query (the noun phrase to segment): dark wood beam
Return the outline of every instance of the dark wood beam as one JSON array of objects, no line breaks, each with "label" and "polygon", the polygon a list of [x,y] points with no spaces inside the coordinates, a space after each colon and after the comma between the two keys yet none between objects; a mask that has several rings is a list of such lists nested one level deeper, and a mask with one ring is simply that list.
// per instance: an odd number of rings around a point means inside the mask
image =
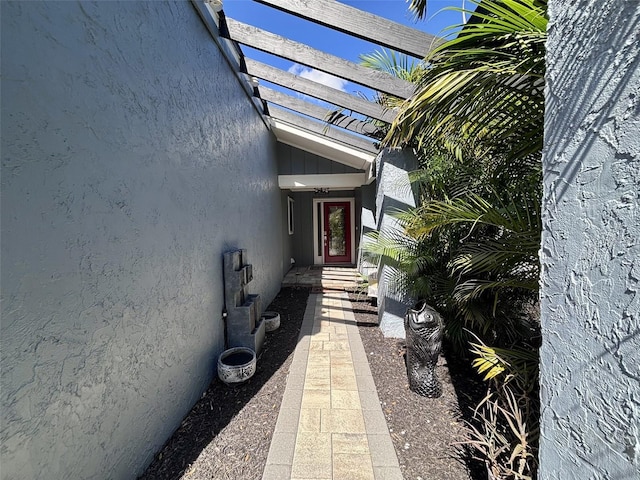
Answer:
[{"label": "dark wood beam", "polygon": [[422,59],[427,56],[432,49],[439,44],[442,40],[430,34],[403,25],[333,0],[253,0],[259,3],[267,5],[280,10],[370,42]]},{"label": "dark wood beam", "polygon": [[379,152],[374,142],[358,136],[347,133],[335,127],[330,126],[325,123],[315,121],[302,116],[277,107],[270,108],[270,116],[275,119],[315,134],[321,136],[323,136],[341,143],[347,146],[375,155]]},{"label": "dark wood beam", "polygon": [[365,100],[358,97],[301,77],[249,58],[245,58],[247,73],[252,76],[264,80],[344,108],[381,121],[392,123],[396,115],[394,111],[385,109],[377,103]]},{"label": "dark wood beam", "polygon": [[357,133],[363,135],[374,135],[378,130],[375,125],[369,122],[365,122],[343,114],[332,115],[332,110],[292,96],[260,85],[258,88],[261,98],[266,101],[323,121],[327,121],[331,118],[331,125],[343,128]]},{"label": "dark wood beam", "polygon": [[292,61],[370,88],[374,90],[404,99],[410,97],[413,93],[415,88],[413,84],[384,72],[365,67],[338,57],[312,48],[305,44],[299,43],[253,26],[242,23],[227,17],[226,22],[231,39],[239,43]]}]

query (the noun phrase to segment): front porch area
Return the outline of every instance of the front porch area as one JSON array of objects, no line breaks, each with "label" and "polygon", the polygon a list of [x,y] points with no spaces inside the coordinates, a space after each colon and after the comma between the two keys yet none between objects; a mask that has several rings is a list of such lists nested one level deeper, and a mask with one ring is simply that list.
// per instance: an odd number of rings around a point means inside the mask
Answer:
[{"label": "front porch area", "polygon": [[320,292],[324,290],[356,291],[366,288],[365,280],[355,267],[329,266],[321,266],[296,267],[292,268],[285,276],[282,283],[283,287],[309,287]]}]

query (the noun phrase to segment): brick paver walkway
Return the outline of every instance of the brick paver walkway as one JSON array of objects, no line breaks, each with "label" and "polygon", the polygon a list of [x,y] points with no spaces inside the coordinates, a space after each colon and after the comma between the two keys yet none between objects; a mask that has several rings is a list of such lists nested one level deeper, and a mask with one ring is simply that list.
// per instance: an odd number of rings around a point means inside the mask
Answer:
[{"label": "brick paver walkway", "polygon": [[290,370],[283,399],[262,480],[311,479],[354,480],[402,480],[402,475],[378,397],[369,366],[347,294],[340,291],[327,291],[310,295],[298,343]]},{"label": "brick paver walkway", "polygon": [[355,268],[331,266],[315,266],[313,267],[294,267],[288,272],[282,282],[282,286],[307,287],[311,287],[342,290],[343,289],[356,290],[364,279]]}]

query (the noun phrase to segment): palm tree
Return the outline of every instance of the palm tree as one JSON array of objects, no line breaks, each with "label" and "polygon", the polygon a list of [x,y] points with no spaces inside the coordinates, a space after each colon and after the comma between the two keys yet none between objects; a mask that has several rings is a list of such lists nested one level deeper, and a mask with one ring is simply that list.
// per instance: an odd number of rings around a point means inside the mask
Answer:
[{"label": "palm tree", "polygon": [[[477,7],[469,22],[462,26],[449,27],[448,31],[458,34],[435,49],[425,61],[427,68],[423,69],[416,94],[402,105],[400,113],[385,138],[387,145],[401,145],[409,143],[446,146],[458,152],[458,156],[482,149],[501,152],[511,158],[521,158],[541,152],[544,105],[545,42],[546,38],[546,0],[469,0]],[[425,15],[427,0],[412,0],[410,7],[419,18]]]},{"label": "palm tree", "polygon": [[[472,336],[476,367],[491,372],[491,392],[478,408],[481,424],[474,429],[471,443],[489,464],[492,478],[535,478],[538,418],[536,361],[539,338],[537,319],[530,312],[537,298],[539,270],[541,171],[540,163],[543,132],[546,19],[546,0],[468,0],[478,6],[467,24],[450,29],[458,35],[439,46],[415,71],[416,95],[402,103],[382,96],[384,103],[400,110],[382,143],[389,146],[411,146],[418,150],[422,168],[413,175],[420,192],[419,207],[397,215],[401,229],[367,244],[371,253],[383,257],[401,273],[394,283],[440,309],[446,320],[448,335],[462,348]],[[387,68],[403,62],[380,55],[371,57],[373,67]],[[411,8],[419,18],[425,15],[427,0],[412,0]]]},{"label": "palm tree", "polygon": [[[459,319],[464,327],[475,326],[485,333],[496,328],[491,323],[502,305],[500,301],[515,297],[534,298],[537,291],[540,225],[538,200],[541,194],[540,165],[544,103],[542,88],[544,73],[544,40],[546,36],[546,0],[469,0],[478,6],[470,21],[463,26],[456,37],[439,46],[423,63],[412,65],[404,57],[382,51],[362,57],[366,65],[418,83],[417,93],[404,103],[386,96],[378,98],[385,106],[401,108],[397,118],[386,134],[384,143],[393,146],[410,144],[418,148],[422,169],[413,175],[421,187],[420,207],[399,215],[404,231],[368,244],[370,250],[391,260],[403,275],[396,282],[398,286],[430,300]],[[419,17],[425,14],[426,1],[413,0],[410,6]],[[452,330],[462,331],[460,324]],[[512,309],[508,300],[504,307]],[[491,308],[479,308],[490,303]]]},{"label": "palm tree", "polygon": [[[424,65],[407,56],[388,49],[382,48],[371,53],[360,55],[360,64],[369,68],[387,73],[393,76],[407,81],[413,83],[417,83],[421,77],[424,69]],[[403,105],[403,100],[397,97],[382,93],[376,93],[376,95],[372,100],[378,103],[386,109],[398,109]],[[339,124],[346,116],[344,108],[336,108],[328,112],[325,118],[327,124]],[[385,122],[369,118],[366,121],[376,126],[374,136],[382,140],[389,130],[390,125]],[[364,94],[361,95],[366,98]]]}]

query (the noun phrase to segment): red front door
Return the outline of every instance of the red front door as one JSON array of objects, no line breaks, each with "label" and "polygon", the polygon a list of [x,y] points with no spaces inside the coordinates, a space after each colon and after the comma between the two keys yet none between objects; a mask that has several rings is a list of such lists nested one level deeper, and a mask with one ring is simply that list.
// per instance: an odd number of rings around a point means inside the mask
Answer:
[{"label": "red front door", "polygon": [[324,202],[324,264],[339,263],[352,263],[351,254],[351,235],[350,202]]}]

